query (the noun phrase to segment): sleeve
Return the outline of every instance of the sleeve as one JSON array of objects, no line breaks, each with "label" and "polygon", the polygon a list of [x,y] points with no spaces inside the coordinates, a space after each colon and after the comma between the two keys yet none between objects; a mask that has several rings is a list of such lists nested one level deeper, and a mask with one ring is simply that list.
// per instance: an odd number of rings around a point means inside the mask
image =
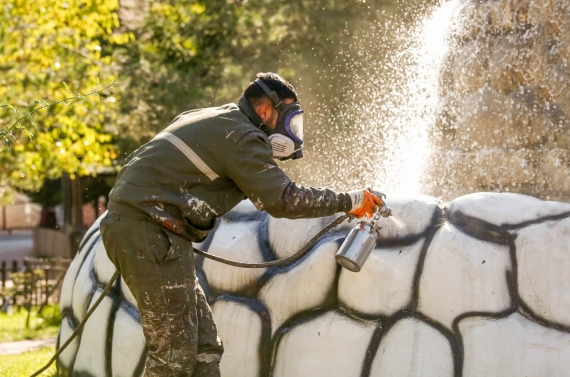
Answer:
[{"label": "sleeve", "polygon": [[257,209],[267,211],[272,217],[283,217],[292,219],[299,218],[311,218],[328,216],[341,211],[346,211],[350,206],[350,197],[346,194],[337,194],[331,190],[300,186],[296,185],[275,162],[272,157],[272,151],[266,136],[259,132],[252,131],[241,138],[230,152],[226,160],[225,169],[226,173],[255,205]]}]

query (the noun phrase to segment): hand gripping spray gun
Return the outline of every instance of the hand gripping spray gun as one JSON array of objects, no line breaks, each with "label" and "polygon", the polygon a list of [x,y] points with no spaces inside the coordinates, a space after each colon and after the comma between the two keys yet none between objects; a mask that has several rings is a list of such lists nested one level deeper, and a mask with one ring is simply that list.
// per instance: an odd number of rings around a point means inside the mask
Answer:
[{"label": "hand gripping spray gun", "polygon": [[[341,246],[336,255],[336,261],[343,267],[353,272],[359,272],[367,259],[370,253],[375,246],[379,235],[379,230],[381,229],[378,225],[378,220],[382,217],[386,218],[392,215],[391,210],[382,199],[382,205],[377,211],[371,221],[362,220],[357,223],[356,227],[352,229]],[[385,195],[380,195],[385,199]]]}]

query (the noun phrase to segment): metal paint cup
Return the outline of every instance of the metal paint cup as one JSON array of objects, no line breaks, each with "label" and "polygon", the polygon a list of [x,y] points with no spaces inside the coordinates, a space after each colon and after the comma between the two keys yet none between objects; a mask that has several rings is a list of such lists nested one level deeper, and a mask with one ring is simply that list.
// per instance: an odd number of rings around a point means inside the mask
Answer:
[{"label": "metal paint cup", "polygon": [[361,221],[350,232],[341,246],[336,255],[336,261],[343,267],[353,272],[359,272],[364,264],[370,253],[375,246],[378,235],[371,224],[365,221]]}]

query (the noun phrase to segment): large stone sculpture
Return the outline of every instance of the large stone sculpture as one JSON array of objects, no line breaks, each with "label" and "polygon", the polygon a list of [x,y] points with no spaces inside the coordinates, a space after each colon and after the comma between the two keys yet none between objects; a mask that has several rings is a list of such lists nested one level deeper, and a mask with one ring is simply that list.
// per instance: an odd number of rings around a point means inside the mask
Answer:
[{"label": "large stone sculpture", "polygon": [[[444,204],[431,197],[388,198],[395,217],[383,220],[382,236],[360,274],[344,270],[334,262],[334,254],[353,224],[345,224],[323,237],[303,259],[289,266],[259,270],[241,269],[198,258],[198,276],[212,306],[226,350],[221,363],[222,375],[236,377],[271,377],[490,376],[567,376],[570,366],[570,204],[544,201],[517,194],[478,193],[465,196]],[[60,357],[58,366],[72,376],[119,377],[140,376],[144,364],[145,346],[135,301],[123,281],[119,281],[88,322],[82,333]],[[290,255],[332,218],[294,221],[272,218],[245,201],[220,220],[212,234],[199,248],[240,261],[257,262]],[[63,318],[58,344],[66,340],[110,279],[115,269],[106,256],[96,223],[87,234],[65,278],[61,299]]]}]

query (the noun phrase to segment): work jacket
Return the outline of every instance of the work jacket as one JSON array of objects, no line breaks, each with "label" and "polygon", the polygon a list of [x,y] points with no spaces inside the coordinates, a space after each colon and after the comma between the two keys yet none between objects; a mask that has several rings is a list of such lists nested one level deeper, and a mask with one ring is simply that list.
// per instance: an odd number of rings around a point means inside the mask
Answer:
[{"label": "work jacket", "polygon": [[187,111],[177,116],[165,130],[135,151],[126,159],[124,167],[119,172],[116,183],[109,196],[109,211],[120,214],[133,211],[142,212],[150,220],[195,242],[201,242],[215,225],[215,219],[228,212],[242,200],[249,198],[258,210],[264,210],[274,217],[297,218],[322,217],[349,210],[351,206],[350,197],[344,193],[338,194],[328,189],[297,186],[273,160],[271,145],[265,133],[254,126],[234,103],[219,107]]}]

